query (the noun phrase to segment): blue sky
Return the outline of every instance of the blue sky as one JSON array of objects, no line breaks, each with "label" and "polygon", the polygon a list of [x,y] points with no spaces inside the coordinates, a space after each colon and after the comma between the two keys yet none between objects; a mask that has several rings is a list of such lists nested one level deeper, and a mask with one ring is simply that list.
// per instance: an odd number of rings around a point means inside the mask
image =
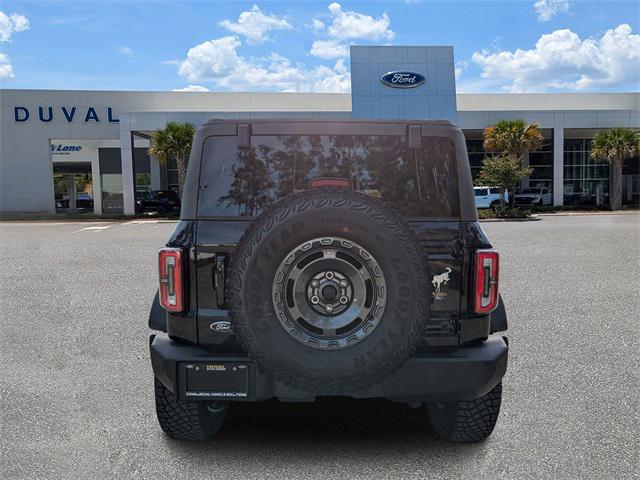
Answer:
[{"label": "blue sky", "polygon": [[340,1],[253,2],[193,1],[3,1],[0,5],[0,85],[7,88],[127,90],[166,90],[183,89],[221,91],[303,91],[344,92],[349,90],[348,45],[453,45],[456,59],[458,92],[594,92],[639,91],[640,76],[640,9],[638,2],[559,0],[488,1]]}]

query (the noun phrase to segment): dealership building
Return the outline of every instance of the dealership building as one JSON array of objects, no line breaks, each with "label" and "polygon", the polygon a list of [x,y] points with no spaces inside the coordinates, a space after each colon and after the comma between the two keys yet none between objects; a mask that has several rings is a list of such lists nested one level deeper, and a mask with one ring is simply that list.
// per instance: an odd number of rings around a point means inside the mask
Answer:
[{"label": "dealership building", "polygon": [[[539,124],[545,140],[541,148],[529,154],[525,161],[534,171],[522,186],[547,188],[552,193],[553,205],[607,204],[611,172],[607,164],[589,158],[590,141],[599,130],[614,127],[640,128],[640,93],[568,94],[469,94],[456,92],[453,47],[351,47],[351,94],[305,93],[139,92],[114,91],[0,90],[0,214],[23,213],[60,213],[91,210],[98,214],[135,214],[136,196],[146,191],[177,189],[177,171],[174,161],[162,164],[148,154],[150,135],[170,121],[190,122],[196,126],[212,118],[249,120],[263,118],[368,119],[447,119],[459,125],[465,133],[472,172],[477,173],[486,154],[482,146],[482,130],[501,119],[522,119]],[[623,169],[623,204],[637,206],[640,198],[640,162],[638,158],[625,162]]]}]

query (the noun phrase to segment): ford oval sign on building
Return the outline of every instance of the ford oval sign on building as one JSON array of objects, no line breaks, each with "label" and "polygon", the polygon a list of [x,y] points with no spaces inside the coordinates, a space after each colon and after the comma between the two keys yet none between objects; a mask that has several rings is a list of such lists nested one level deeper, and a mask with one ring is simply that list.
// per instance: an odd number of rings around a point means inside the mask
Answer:
[{"label": "ford oval sign on building", "polygon": [[421,74],[415,72],[405,71],[393,71],[387,73],[381,77],[381,80],[385,85],[396,88],[415,88],[425,83],[425,77]]}]

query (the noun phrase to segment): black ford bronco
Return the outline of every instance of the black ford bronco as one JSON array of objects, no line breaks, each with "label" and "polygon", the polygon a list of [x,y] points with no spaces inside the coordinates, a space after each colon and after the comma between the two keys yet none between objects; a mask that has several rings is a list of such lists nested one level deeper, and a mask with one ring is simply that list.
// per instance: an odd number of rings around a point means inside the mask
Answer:
[{"label": "black ford bronco", "polygon": [[211,121],[198,128],[189,162],[179,222],[166,247],[159,251],[159,291],[150,313],[149,326],[158,332],[150,337],[157,417],[164,432],[178,439],[205,439],[217,433],[232,402],[278,399],[285,401],[311,401],[320,396],[377,397],[422,408],[437,433],[451,441],[472,442],[487,438],[495,426],[501,402],[501,381],[507,369],[507,338],[493,333],[507,330],[506,316],[498,290],[498,256],[477,222],[474,194],[464,137],[460,129],[445,121],[306,121],[282,120]]}]

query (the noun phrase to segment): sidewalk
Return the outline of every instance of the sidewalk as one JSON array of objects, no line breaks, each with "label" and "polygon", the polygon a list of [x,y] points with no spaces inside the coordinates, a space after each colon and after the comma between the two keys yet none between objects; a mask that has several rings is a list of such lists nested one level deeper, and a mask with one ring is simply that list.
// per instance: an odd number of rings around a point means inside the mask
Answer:
[{"label": "sidewalk", "polygon": [[617,211],[561,211],[545,213],[535,213],[531,216],[569,216],[592,215],[640,215],[640,210],[621,210]]}]

